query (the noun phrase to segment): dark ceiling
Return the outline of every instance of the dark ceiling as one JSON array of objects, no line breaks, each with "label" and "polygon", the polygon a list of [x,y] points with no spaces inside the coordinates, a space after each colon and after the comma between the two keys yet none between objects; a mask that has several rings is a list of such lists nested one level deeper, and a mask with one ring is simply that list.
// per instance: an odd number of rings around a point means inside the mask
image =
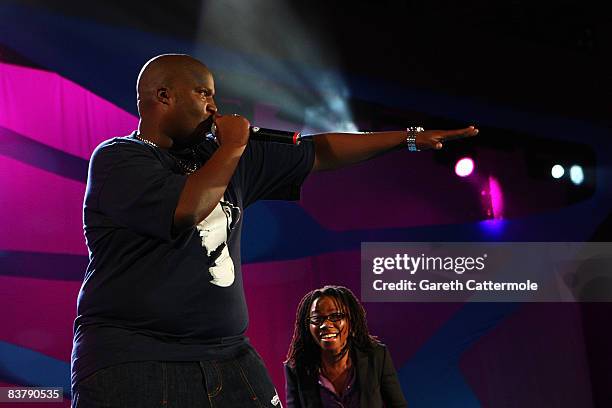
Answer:
[{"label": "dark ceiling", "polygon": [[[567,0],[544,2],[517,0],[498,2],[481,0],[456,2],[435,0],[362,2],[311,0],[307,2],[288,2],[310,31],[327,40],[327,47],[335,49],[342,70],[348,74],[383,79],[415,88],[460,95],[536,113],[544,113],[608,124],[612,107],[612,65],[609,51],[612,45],[611,14],[606,12],[604,3]],[[181,0],[169,2],[111,0],[100,2],[26,0],[21,2],[47,8],[60,13],[107,24],[125,26],[186,39],[195,39],[198,33],[201,10],[201,2]],[[281,51],[275,50],[273,38],[266,38],[267,28],[277,22],[264,16],[253,16],[262,20],[253,33],[271,44],[264,52],[273,56],[282,56]],[[227,48],[248,51],[238,41],[222,37],[217,39]]]}]

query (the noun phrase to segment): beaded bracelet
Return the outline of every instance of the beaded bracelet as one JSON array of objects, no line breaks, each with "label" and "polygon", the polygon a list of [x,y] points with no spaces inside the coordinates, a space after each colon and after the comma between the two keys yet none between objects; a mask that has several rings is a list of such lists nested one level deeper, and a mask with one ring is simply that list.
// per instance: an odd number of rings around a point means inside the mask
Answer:
[{"label": "beaded bracelet", "polygon": [[425,131],[424,130],[424,128],[419,126],[420,127],[409,127],[406,129],[407,133],[406,143],[407,143],[408,150],[412,152],[415,152],[420,151],[419,150],[416,144],[416,137],[417,133]]}]

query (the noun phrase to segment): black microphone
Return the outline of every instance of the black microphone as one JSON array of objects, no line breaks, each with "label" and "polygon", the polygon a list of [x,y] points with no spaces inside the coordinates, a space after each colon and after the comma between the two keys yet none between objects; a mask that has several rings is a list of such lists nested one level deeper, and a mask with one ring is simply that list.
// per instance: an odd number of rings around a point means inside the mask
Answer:
[{"label": "black microphone", "polygon": [[266,128],[262,128],[255,126],[250,126],[249,130],[251,139],[256,140],[268,142],[282,143],[295,145],[299,145],[301,141],[301,136],[300,132],[295,132],[272,129]]},{"label": "black microphone", "polygon": [[[281,143],[295,145],[299,145],[302,140],[301,132],[295,132],[264,128],[253,126],[249,126],[249,137],[254,140],[266,142]],[[214,123],[211,128],[211,133],[213,137],[216,136],[216,126]]]}]

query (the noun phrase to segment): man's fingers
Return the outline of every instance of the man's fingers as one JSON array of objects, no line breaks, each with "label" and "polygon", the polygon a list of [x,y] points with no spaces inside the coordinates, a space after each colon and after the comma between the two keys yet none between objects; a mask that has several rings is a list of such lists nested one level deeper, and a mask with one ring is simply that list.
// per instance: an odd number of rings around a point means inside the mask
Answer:
[{"label": "man's fingers", "polygon": [[443,136],[443,140],[446,141],[463,138],[468,137],[472,137],[477,135],[479,131],[473,126],[469,126],[469,127],[461,129],[444,131]]},{"label": "man's fingers", "polygon": [[478,133],[478,128],[477,130],[474,126],[470,126],[465,128],[459,129],[443,131],[445,132],[445,136],[470,136],[474,135]]}]

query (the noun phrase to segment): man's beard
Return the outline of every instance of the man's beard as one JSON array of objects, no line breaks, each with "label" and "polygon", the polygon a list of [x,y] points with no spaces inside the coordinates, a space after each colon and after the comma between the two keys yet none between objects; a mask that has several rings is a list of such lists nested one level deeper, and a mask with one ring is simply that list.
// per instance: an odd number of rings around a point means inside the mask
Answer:
[{"label": "man's beard", "polygon": [[201,122],[194,130],[191,134],[186,137],[182,138],[176,138],[173,142],[172,150],[181,150],[194,147],[198,145],[204,141],[207,137],[207,135],[211,133],[211,129],[214,122],[214,116],[210,115],[207,119]]}]

